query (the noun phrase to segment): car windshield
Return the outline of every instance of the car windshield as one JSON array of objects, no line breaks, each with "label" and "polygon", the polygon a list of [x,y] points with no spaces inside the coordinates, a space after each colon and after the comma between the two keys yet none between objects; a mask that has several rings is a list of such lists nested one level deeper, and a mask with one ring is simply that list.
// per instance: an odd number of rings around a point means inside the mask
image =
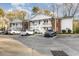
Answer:
[{"label": "car windshield", "polygon": [[26,32],[22,30],[21,30],[21,32]]},{"label": "car windshield", "polygon": [[47,31],[52,32],[54,30],[49,30]]},{"label": "car windshield", "polygon": [[32,31],[34,30],[30,30],[28,31]]},{"label": "car windshield", "polygon": [[32,30],[25,30],[28,31],[34,31]]},{"label": "car windshield", "polygon": [[11,30],[14,31],[21,31],[19,30]]}]

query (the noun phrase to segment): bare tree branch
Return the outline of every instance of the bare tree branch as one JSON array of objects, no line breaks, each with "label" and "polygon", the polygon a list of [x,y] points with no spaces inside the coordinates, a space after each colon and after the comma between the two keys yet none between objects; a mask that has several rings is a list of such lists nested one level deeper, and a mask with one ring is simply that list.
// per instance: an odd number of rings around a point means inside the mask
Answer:
[{"label": "bare tree branch", "polygon": [[75,9],[73,14],[71,15],[74,16],[75,15],[78,9],[79,5],[78,3]]}]

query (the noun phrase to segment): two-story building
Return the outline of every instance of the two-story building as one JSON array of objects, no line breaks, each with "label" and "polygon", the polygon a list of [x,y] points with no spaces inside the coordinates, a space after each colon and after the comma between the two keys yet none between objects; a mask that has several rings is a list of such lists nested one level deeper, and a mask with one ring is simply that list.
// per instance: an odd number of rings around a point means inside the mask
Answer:
[{"label": "two-story building", "polygon": [[26,20],[15,19],[12,21],[10,21],[10,24],[9,29],[12,30],[18,30],[19,31],[28,29],[28,25],[30,24],[27,23],[30,23]]},{"label": "two-story building", "polygon": [[38,14],[34,16],[30,19],[30,29],[38,32],[43,33],[47,30],[49,29],[53,29],[55,31],[59,33],[63,31],[61,30],[65,30],[70,29],[73,34],[73,17],[70,16],[61,18],[54,18],[50,16],[43,14]]},{"label": "two-story building", "polygon": [[52,29],[51,19],[52,20],[54,19],[50,16],[43,14],[37,14],[31,18],[30,21],[30,29],[36,31],[34,32],[44,33],[46,30],[51,29]]},{"label": "two-story building", "polygon": [[17,19],[13,19],[15,20],[10,21],[10,24],[9,29],[12,30],[22,30],[22,20]]}]

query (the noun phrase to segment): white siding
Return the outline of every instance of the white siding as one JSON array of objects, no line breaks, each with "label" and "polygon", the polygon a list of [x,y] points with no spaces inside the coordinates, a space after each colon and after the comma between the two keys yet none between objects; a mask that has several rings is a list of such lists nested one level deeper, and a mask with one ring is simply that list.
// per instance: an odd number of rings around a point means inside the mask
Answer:
[{"label": "white siding", "polygon": [[[51,22],[51,18],[53,17],[42,14],[39,14],[35,16],[31,19],[30,20],[30,29],[35,30],[39,30],[41,32],[39,33],[43,33],[47,30],[46,29],[50,27],[51,28],[52,27]],[[39,23],[40,20],[40,25]],[[48,21],[47,22],[47,20],[48,20]],[[34,22],[34,23],[33,24],[33,22]]]},{"label": "white siding", "polygon": [[[51,20],[48,20],[48,22],[44,23],[44,20],[41,20],[39,25],[39,20],[37,21],[38,20],[35,21],[31,21],[30,24],[30,28],[31,30],[35,30],[36,29],[40,31],[40,33],[43,33],[47,30],[43,28],[51,28],[52,27],[51,22]],[[33,23],[34,22],[34,25]]]},{"label": "white siding", "polygon": [[22,21],[17,19],[16,19],[10,22],[11,27],[9,28],[12,30],[21,30],[22,28]]},{"label": "white siding", "polygon": [[66,30],[67,28],[73,31],[73,18],[65,18],[67,19],[62,19],[61,22],[61,30]]}]

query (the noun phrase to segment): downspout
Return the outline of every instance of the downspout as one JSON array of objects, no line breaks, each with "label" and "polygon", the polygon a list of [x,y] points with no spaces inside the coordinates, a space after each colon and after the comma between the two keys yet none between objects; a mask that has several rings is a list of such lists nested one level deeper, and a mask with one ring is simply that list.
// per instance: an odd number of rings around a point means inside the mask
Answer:
[{"label": "downspout", "polygon": [[74,19],[73,17],[72,25],[73,29],[72,27],[72,33],[74,33]]},{"label": "downspout", "polygon": [[56,31],[56,25],[57,27],[56,21],[56,17],[55,20],[55,33]]}]

